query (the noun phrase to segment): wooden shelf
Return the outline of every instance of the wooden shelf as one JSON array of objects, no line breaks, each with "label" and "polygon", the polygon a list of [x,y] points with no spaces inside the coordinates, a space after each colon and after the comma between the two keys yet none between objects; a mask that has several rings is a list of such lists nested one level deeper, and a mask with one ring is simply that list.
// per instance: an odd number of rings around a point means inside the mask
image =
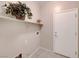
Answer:
[{"label": "wooden shelf", "polygon": [[14,21],[27,23],[38,25],[42,27],[43,25],[43,24],[32,22],[22,20],[16,19],[9,17],[4,16],[0,16],[0,18],[4,19],[2,18]]},{"label": "wooden shelf", "polygon": [[36,25],[43,26],[43,24],[39,23],[37,23],[25,21],[27,23],[35,24]]}]

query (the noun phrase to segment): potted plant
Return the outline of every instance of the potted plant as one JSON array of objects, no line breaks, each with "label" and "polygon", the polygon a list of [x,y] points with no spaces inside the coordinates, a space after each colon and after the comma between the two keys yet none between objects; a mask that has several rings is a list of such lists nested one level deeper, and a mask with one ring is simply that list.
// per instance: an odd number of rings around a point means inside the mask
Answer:
[{"label": "potted plant", "polygon": [[20,2],[16,3],[11,3],[10,1],[9,5],[5,4],[6,10],[6,14],[10,14],[14,16],[18,19],[24,20],[25,19],[25,15],[27,15],[28,20],[29,19],[33,18],[32,17],[31,9],[27,6],[26,5],[26,4]]}]

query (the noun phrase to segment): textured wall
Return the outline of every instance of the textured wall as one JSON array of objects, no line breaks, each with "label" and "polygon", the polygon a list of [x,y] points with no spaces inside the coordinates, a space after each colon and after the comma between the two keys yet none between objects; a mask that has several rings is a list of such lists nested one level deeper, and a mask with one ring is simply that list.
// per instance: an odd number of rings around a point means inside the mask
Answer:
[{"label": "textured wall", "polygon": [[[37,25],[31,24],[26,23],[26,24],[23,22],[19,22],[13,21],[6,19],[4,19],[0,18],[0,57],[14,57],[18,55],[20,53],[24,54],[23,55],[23,57],[27,57],[28,56],[33,52],[35,52],[33,51],[39,47],[39,35],[36,35],[36,32],[40,30],[38,29],[41,28]],[[33,1],[28,2],[24,1],[24,3],[28,4],[26,5],[30,7],[33,14],[33,17],[30,21],[36,22],[37,19],[39,19],[39,11],[38,4],[35,2],[31,2]],[[2,7],[5,3],[7,3],[5,0],[4,2],[0,2],[0,15],[3,16],[13,17],[14,19],[14,17],[10,15],[6,15],[5,13],[5,9],[6,8]],[[26,19],[27,21],[27,18]]]},{"label": "textured wall", "polygon": [[30,55],[33,51],[39,47],[39,35],[36,35],[36,32],[39,31],[40,31],[40,27],[37,25],[36,25],[29,23],[14,21],[6,19],[4,19],[0,18],[0,57],[14,57],[18,55],[20,53],[22,53],[24,58],[25,57],[26,57]]},{"label": "textured wall", "polygon": [[40,14],[41,16],[40,17],[44,25],[41,31],[41,37],[40,35],[41,41],[41,46],[50,50],[54,49],[53,48],[53,13],[56,11],[55,8],[58,7],[60,8],[61,6],[61,10],[64,10],[74,8],[79,8],[79,2],[78,1],[74,2],[76,1],[65,1],[67,2],[63,1],[62,2],[60,1],[55,1],[57,2],[53,1],[51,2],[41,2],[39,3],[40,7]]}]

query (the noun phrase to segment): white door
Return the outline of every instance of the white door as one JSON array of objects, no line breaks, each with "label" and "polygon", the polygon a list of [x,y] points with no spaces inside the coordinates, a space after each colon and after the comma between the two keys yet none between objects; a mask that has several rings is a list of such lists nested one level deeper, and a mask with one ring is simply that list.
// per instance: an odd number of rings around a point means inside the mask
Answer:
[{"label": "white door", "polygon": [[74,10],[71,10],[67,11],[54,14],[53,25],[53,33],[54,39],[53,44],[54,42],[53,47],[54,52],[64,55],[70,57],[76,57],[75,50],[76,52],[76,41],[75,37],[76,27],[76,16],[75,18],[76,11]]}]

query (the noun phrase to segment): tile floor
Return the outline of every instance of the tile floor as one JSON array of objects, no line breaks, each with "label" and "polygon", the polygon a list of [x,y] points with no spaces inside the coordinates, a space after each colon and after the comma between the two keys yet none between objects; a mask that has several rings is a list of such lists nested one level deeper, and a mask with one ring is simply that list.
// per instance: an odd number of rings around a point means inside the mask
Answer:
[{"label": "tile floor", "polygon": [[30,58],[67,58],[58,54],[56,54],[52,52],[48,51],[44,49],[41,49],[41,48]]}]

